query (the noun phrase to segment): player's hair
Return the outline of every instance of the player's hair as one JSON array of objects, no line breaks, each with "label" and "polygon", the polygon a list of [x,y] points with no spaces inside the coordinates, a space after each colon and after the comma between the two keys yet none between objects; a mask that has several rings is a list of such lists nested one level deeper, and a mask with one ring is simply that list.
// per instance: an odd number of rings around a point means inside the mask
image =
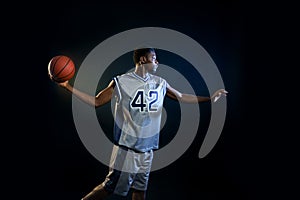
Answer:
[{"label": "player's hair", "polygon": [[140,59],[140,57],[145,56],[147,56],[148,53],[155,52],[155,49],[153,48],[137,48],[139,49],[135,49],[133,53],[133,59],[135,64],[139,63]]}]

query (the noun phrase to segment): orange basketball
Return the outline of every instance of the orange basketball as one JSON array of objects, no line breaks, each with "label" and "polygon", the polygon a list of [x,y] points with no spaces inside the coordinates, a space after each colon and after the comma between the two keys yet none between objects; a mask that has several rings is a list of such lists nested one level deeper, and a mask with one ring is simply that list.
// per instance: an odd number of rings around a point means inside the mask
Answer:
[{"label": "orange basketball", "polygon": [[59,82],[64,82],[70,79],[74,76],[75,72],[75,67],[74,63],[70,57],[62,55],[58,55],[58,56],[53,57],[50,61],[48,65],[48,73],[52,78],[54,81]]}]

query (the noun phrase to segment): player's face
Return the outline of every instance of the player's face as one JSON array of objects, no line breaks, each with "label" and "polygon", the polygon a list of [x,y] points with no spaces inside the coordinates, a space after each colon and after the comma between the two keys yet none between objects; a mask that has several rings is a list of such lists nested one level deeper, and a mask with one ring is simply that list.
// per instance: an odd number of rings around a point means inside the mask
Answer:
[{"label": "player's face", "polygon": [[146,58],[147,60],[145,66],[148,72],[153,73],[155,73],[158,67],[158,61],[157,61],[155,52],[152,52],[148,54]]}]

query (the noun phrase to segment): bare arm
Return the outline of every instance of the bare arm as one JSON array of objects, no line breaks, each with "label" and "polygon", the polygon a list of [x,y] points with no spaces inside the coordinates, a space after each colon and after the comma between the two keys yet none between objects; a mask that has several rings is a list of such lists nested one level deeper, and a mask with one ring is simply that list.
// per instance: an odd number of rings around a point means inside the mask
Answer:
[{"label": "bare arm", "polygon": [[98,107],[103,105],[110,101],[111,99],[114,88],[115,82],[113,81],[111,81],[107,87],[101,91],[95,96],[92,96],[81,91],[77,89],[70,85],[68,81],[62,83],[58,83],[60,86],[66,89],[77,97],[84,102],[92,106]]},{"label": "bare arm", "polygon": [[167,96],[175,100],[176,100],[187,103],[194,103],[210,101],[213,98],[215,103],[221,96],[222,95],[226,96],[227,91],[223,90],[225,89],[220,89],[218,90],[210,97],[196,96],[196,95],[180,93],[180,92],[173,88],[168,84],[167,85]]}]

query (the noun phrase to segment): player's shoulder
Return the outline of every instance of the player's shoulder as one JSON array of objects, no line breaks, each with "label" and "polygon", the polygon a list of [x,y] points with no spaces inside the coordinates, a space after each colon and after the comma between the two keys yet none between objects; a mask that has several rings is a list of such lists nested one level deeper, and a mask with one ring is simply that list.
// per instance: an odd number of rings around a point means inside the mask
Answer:
[{"label": "player's shoulder", "polygon": [[150,75],[150,79],[155,80],[157,82],[166,82],[166,80],[162,77],[157,75],[151,74]]},{"label": "player's shoulder", "polygon": [[132,74],[131,76],[132,72],[126,72],[128,73],[119,74],[113,77],[114,80],[117,80],[130,77],[132,76]]}]

